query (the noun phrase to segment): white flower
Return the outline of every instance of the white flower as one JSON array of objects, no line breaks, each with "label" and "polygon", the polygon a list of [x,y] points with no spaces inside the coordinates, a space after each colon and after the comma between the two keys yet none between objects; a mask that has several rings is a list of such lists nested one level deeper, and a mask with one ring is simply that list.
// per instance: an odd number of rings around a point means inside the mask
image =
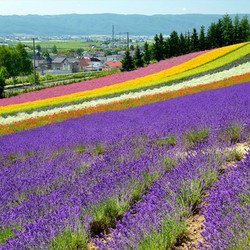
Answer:
[{"label": "white flower", "polygon": [[6,118],[0,116],[0,124],[4,125],[7,124],[11,124],[11,123],[37,117],[42,117],[48,115],[52,115],[64,111],[71,111],[85,108],[92,107],[102,104],[106,104],[114,102],[118,102],[124,100],[134,98],[139,98],[147,95],[151,95],[163,93],[169,91],[174,91],[179,90],[186,87],[192,87],[200,85],[206,84],[217,81],[232,77],[232,76],[241,75],[250,72],[250,62],[248,62],[243,64],[221,72],[215,73],[211,75],[210,74],[197,78],[195,78],[189,81],[185,81],[178,84],[173,85],[169,86],[158,87],[151,89],[142,90],[138,92],[134,92],[123,94],[119,96],[106,99],[102,99],[87,101],[80,104],[75,104],[64,107],[55,108],[45,111],[35,111],[30,114],[24,112],[16,114],[15,116],[9,116]]}]

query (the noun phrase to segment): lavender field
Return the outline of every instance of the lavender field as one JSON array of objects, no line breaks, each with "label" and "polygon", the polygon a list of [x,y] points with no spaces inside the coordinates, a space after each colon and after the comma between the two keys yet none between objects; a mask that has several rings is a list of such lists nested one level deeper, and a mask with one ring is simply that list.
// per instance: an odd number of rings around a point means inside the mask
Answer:
[{"label": "lavender field", "polygon": [[[201,198],[209,189],[208,206],[203,212],[206,220],[204,224],[205,230],[201,233],[205,241],[196,246],[200,249],[247,249],[249,242],[249,184],[249,151],[245,156],[233,148],[238,143],[249,143],[250,109],[250,84],[248,82],[233,86],[202,92],[129,109],[92,114],[47,125],[41,127],[1,136],[0,141],[0,249],[88,249],[90,244],[98,249],[171,249],[185,232],[187,219],[200,209]],[[236,168],[226,170],[229,174],[220,176],[226,163],[235,159],[240,162]]]}]

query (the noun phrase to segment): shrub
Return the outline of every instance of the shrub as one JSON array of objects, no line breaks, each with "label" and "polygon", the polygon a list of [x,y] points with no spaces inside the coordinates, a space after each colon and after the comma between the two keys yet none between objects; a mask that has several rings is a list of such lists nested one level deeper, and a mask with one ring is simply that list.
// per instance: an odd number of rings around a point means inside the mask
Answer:
[{"label": "shrub", "polygon": [[5,82],[8,76],[8,73],[6,68],[5,67],[1,67],[0,70],[0,98],[3,97]]},{"label": "shrub", "polygon": [[[34,83],[34,74],[32,74],[28,76],[28,82],[32,84]],[[36,72],[36,78],[35,83],[38,84],[40,83],[40,76],[38,72]]]}]

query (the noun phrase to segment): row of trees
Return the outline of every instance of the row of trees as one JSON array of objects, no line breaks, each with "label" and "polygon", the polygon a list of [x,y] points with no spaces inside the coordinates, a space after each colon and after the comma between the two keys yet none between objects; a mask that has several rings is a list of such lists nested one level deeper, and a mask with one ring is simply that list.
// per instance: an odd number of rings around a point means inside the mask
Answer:
[{"label": "row of trees", "polygon": [[13,77],[14,80],[17,76],[22,76],[31,74],[33,70],[32,62],[29,58],[29,56],[23,44],[19,43],[18,43],[16,47],[4,46],[0,46],[0,97],[3,97],[2,96],[6,78]]},{"label": "row of trees", "polygon": [[188,32],[184,35],[182,32],[179,36],[175,30],[170,35],[170,37],[165,40],[163,39],[162,34],[156,35],[154,39],[154,43],[152,49],[152,58],[158,61],[163,59],[188,53],[198,51],[226,46],[242,42],[248,41],[250,37],[250,28],[247,16],[241,19],[236,15],[233,21],[229,15],[225,15],[215,23],[214,21],[208,28],[205,34],[205,27],[201,25],[200,33],[197,32],[196,28],[193,29],[192,33]]},{"label": "row of trees", "polygon": [[142,54],[138,45],[136,47],[135,53],[133,57],[130,54],[129,50],[127,49],[125,53],[125,55],[122,61],[122,66],[121,71],[130,71],[135,69],[136,68],[143,67],[145,63],[146,64],[149,64],[150,62],[150,55],[149,46],[147,42],[144,45],[144,53]]},{"label": "row of trees", "polygon": [[142,62],[138,63],[138,60],[143,59],[143,64],[146,65],[152,60],[158,61],[175,56],[177,56],[197,51],[202,51],[208,49],[216,48],[220,47],[248,41],[250,40],[250,25],[247,16],[240,19],[238,15],[236,15],[233,21],[229,15],[225,15],[216,22],[212,22],[205,33],[205,27],[202,25],[198,34],[196,27],[195,29],[194,27],[192,33],[188,32],[184,34],[180,32],[180,36],[176,31],[172,31],[170,35],[167,39],[164,39],[162,34],[156,34],[154,38],[154,43],[149,46],[146,42],[144,45],[144,54],[142,55],[137,51],[139,49],[137,47],[134,57],[129,59],[129,54],[130,53],[126,52],[124,60],[122,62],[122,71],[128,71],[140,67],[141,63]]},{"label": "row of trees", "polygon": [[[44,57],[49,56],[49,53],[47,49],[42,49],[41,45],[39,44],[37,45],[36,46],[36,51],[37,49],[36,57],[40,58],[42,56]],[[58,50],[56,45],[53,45],[51,49],[51,53],[56,54],[58,53]],[[34,47],[30,47],[31,51],[33,48]]]}]

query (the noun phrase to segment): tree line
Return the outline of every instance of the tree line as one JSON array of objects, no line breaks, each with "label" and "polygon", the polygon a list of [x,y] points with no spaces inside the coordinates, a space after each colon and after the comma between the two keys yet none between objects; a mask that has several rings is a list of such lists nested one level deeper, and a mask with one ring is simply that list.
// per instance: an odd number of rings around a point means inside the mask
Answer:
[{"label": "tree line", "polygon": [[33,72],[33,67],[32,62],[29,58],[29,55],[26,50],[23,44],[19,43],[18,43],[16,47],[4,46],[0,46],[0,98],[2,97],[4,89],[5,84],[5,80],[10,77],[14,78],[14,83],[17,76],[22,76],[30,74]]},{"label": "tree line", "polygon": [[176,56],[178,56],[197,51],[201,51],[209,49],[217,48],[234,44],[249,41],[250,37],[250,25],[247,16],[243,17],[241,20],[237,14],[233,21],[230,16],[226,14],[216,22],[212,22],[208,28],[206,33],[205,31],[205,27],[201,26],[199,33],[194,27],[192,33],[188,32],[179,34],[173,30],[168,38],[164,39],[162,33],[155,35],[153,44],[149,46],[148,42],[144,43],[143,54],[137,45],[134,56],[131,58],[129,51],[126,51],[125,56],[122,62],[122,71],[130,71],[148,64],[153,60],[158,61]]}]

